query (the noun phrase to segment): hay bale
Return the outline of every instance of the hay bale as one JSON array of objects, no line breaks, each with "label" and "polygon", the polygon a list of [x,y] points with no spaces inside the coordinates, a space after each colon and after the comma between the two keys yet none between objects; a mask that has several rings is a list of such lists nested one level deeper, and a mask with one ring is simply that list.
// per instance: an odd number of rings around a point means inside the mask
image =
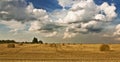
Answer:
[{"label": "hay bale", "polygon": [[10,48],[15,48],[15,44],[11,43],[13,44],[8,44],[7,47]]},{"label": "hay bale", "polygon": [[21,46],[25,43],[22,42],[17,45]]},{"label": "hay bale", "polygon": [[65,46],[65,43],[62,43],[61,46]]},{"label": "hay bale", "polygon": [[57,47],[57,45],[53,43],[54,44],[50,44],[50,47]]},{"label": "hay bale", "polygon": [[102,44],[100,47],[100,51],[110,51],[110,46],[106,44]]},{"label": "hay bale", "polygon": [[48,45],[48,43],[43,43],[46,45]]}]

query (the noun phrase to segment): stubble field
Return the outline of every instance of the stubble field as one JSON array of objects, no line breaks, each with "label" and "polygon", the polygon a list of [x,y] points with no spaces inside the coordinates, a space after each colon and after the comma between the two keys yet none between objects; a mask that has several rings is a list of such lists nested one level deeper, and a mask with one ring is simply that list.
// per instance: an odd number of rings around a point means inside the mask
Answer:
[{"label": "stubble field", "polygon": [[0,44],[0,62],[120,62],[120,44],[109,44],[110,48],[110,51],[100,51],[100,46],[103,44],[22,44],[24,45],[15,44],[15,48],[8,48],[7,45],[9,44]]}]

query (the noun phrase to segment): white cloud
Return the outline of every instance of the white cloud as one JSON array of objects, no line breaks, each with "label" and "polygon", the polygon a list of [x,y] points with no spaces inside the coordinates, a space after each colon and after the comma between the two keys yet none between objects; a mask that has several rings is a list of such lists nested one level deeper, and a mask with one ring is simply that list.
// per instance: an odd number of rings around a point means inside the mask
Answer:
[{"label": "white cloud", "polygon": [[39,21],[36,21],[32,22],[30,27],[29,30],[30,31],[39,31],[37,30],[41,29],[41,23]]},{"label": "white cloud", "polygon": [[32,4],[31,4],[27,6],[27,10],[29,11],[31,15],[36,17],[37,20],[31,22],[29,29],[29,31],[37,32],[45,34],[44,36],[47,37],[52,37],[57,35],[57,33],[59,30],[61,26],[58,24],[57,23],[55,20],[56,20],[56,19],[61,17],[62,19],[63,15],[62,17],[58,14],[60,14],[64,11],[66,10],[62,10],[61,12],[55,11],[50,14],[47,13],[46,10],[42,9],[38,9],[34,8]]},{"label": "white cloud", "polygon": [[[0,12],[2,12],[2,14],[0,14],[0,18],[4,20],[9,20],[14,19],[18,21],[20,21],[21,19],[21,21],[27,18],[28,16],[26,12],[26,9],[25,9],[27,5],[25,1],[23,0],[0,0]],[[3,13],[4,10],[4,15]],[[7,13],[7,14],[6,15],[6,13]]]},{"label": "white cloud", "polygon": [[50,27],[46,25],[50,25],[48,24],[52,23],[50,18],[47,12],[45,11],[47,10],[42,9],[38,9],[34,8],[34,7],[31,2],[27,7],[27,9],[30,15],[34,16],[36,19],[37,20],[32,21],[29,28],[29,31],[38,31],[42,32],[40,31],[44,32],[45,31],[50,29],[48,28],[47,30],[47,26],[48,27]]},{"label": "white cloud", "polygon": [[51,16],[52,21],[60,23],[58,22],[62,21],[60,22],[63,23],[63,19],[67,14],[68,10],[56,10],[49,14],[50,18]]},{"label": "white cloud", "polygon": [[[100,6],[98,6],[93,2],[95,1],[89,0],[91,1],[88,0],[86,1],[80,1],[80,2],[76,4],[72,4],[74,5],[70,8],[72,10],[68,11],[67,16],[63,19],[64,21],[64,23],[78,22],[91,21],[93,19],[98,19],[104,21],[112,21],[117,15],[115,11],[116,9],[117,8],[113,5],[109,6],[111,5],[108,5],[108,3],[104,3]],[[102,12],[101,13],[101,14],[98,13]],[[106,14],[103,14],[104,13]]]},{"label": "white cloud", "polygon": [[19,22],[15,20],[10,20],[12,21],[1,21],[0,24],[4,24],[5,25],[12,30],[9,32],[17,32],[19,30],[24,30],[25,29],[25,25],[20,22]]},{"label": "white cloud", "polygon": [[35,7],[31,4],[33,3],[31,3],[26,7],[28,8],[26,8],[29,14],[30,15],[36,18],[36,19],[43,20],[48,19],[48,16],[46,10],[40,9],[33,8]]},{"label": "white cloud", "polygon": [[34,7],[32,3],[29,3],[29,4],[26,9],[27,9],[28,13],[31,13],[29,14],[33,13],[33,11]]},{"label": "white cloud", "polygon": [[64,9],[67,5],[68,8],[73,2],[73,0],[58,0],[60,6],[61,5]]},{"label": "white cloud", "polygon": [[75,34],[77,33],[66,32],[65,31],[63,38],[64,39],[71,38],[77,35]]},{"label": "white cloud", "polygon": [[45,37],[52,37],[57,35],[57,32],[55,31],[51,33],[47,33]]},{"label": "white cloud", "polygon": [[70,7],[74,4],[79,2],[80,1],[85,1],[83,0],[58,0],[59,5],[63,7],[64,10],[66,6],[67,7]]},{"label": "white cloud", "polygon": [[103,37],[115,37],[113,35],[107,34],[103,34]]},{"label": "white cloud", "polygon": [[106,21],[106,19],[105,15],[101,14],[97,14],[95,17],[95,19],[99,20]]},{"label": "white cloud", "polygon": [[116,38],[113,40],[117,40],[120,41],[120,38]]},{"label": "white cloud", "polygon": [[1,11],[0,14],[9,14],[9,13],[5,11]]},{"label": "white cloud", "polygon": [[108,21],[112,21],[114,17],[115,18],[117,16],[116,11],[115,13],[116,8],[114,4],[111,5],[111,6],[106,2],[104,2],[100,7],[101,11],[102,9],[106,15],[107,22]]},{"label": "white cloud", "polygon": [[120,36],[120,24],[118,24],[115,28],[114,36]]},{"label": "white cloud", "polygon": [[120,24],[116,25],[113,35],[115,40],[120,40]]},{"label": "white cloud", "polygon": [[64,19],[65,24],[66,23],[77,22],[82,22],[91,21],[89,20],[93,19],[94,15],[98,13],[98,11],[97,7],[93,1],[89,2],[90,1],[80,1],[80,2],[76,4],[72,4],[74,5],[70,8],[72,10],[68,11],[68,14],[67,15]]},{"label": "white cloud", "polygon": [[[79,2],[74,2],[71,7],[68,11],[65,17],[63,18],[61,18],[57,21],[60,23],[62,23],[67,24],[67,28],[65,29],[68,29],[68,32],[78,34],[78,33],[82,33],[97,32],[101,32],[105,27],[106,25],[106,28],[108,24],[106,24],[112,21],[113,21],[114,18],[117,17],[116,11],[115,13],[116,7],[115,8],[114,4],[110,5],[107,3],[106,2],[101,5],[97,6],[99,5],[95,4],[93,0],[79,0]],[[68,36],[68,37],[72,37],[72,35]],[[66,4],[62,5],[62,6],[66,6],[64,5]],[[66,35],[64,36],[67,37]],[[65,34],[67,33],[63,33]],[[74,34],[73,36],[75,36]]]},{"label": "white cloud", "polygon": [[[57,35],[57,33],[59,33],[63,34],[63,37],[64,39],[73,37],[77,35],[78,34],[83,33],[87,33],[100,32],[109,24],[105,24],[111,22],[117,16],[116,11],[115,13],[116,8],[114,4],[110,5],[107,3],[106,2],[101,5],[99,5],[95,4],[93,0],[58,0],[59,5],[60,5],[66,10],[56,10],[52,12],[47,12],[46,10],[42,9],[38,9],[34,7],[32,3],[28,3],[30,4],[28,6],[24,0],[1,0],[0,3],[0,13],[1,23],[7,25],[12,31],[16,31],[25,29],[26,28],[24,22],[25,23],[30,23],[30,25],[28,29],[28,31],[35,31],[41,33],[47,33],[47,37],[51,37]],[[120,28],[116,29],[118,32],[115,33],[117,34],[119,33],[119,29]],[[65,9],[65,7],[69,7],[69,9]],[[12,3],[12,4],[10,3],[11,1]],[[23,21],[24,23],[22,23]],[[5,20],[7,21],[4,21]],[[13,23],[15,24],[12,24]]]}]

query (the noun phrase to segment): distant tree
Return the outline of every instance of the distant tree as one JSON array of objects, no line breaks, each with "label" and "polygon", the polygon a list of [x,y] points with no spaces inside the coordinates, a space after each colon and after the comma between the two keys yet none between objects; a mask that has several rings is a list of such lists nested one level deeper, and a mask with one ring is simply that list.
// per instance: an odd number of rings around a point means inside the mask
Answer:
[{"label": "distant tree", "polygon": [[41,40],[38,41],[40,42],[38,43],[43,44],[43,41]]},{"label": "distant tree", "polygon": [[16,41],[14,40],[0,40],[0,43],[16,43]]},{"label": "distant tree", "polygon": [[38,43],[38,40],[35,36],[32,41],[32,43]]}]

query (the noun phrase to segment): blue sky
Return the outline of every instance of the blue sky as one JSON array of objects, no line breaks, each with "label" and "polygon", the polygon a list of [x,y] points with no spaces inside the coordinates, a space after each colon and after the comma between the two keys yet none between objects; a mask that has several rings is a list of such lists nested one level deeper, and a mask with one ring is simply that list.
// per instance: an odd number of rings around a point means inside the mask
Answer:
[{"label": "blue sky", "polygon": [[51,0],[53,1],[49,0],[26,0],[29,4],[29,2],[33,3],[33,5],[37,8],[42,8],[46,10],[52,12],[50,11],[54,11],[56,9],[61,9],[63,8],[59,5],[57,0]]},{"label": "blue sky", "polygon": [[[26,0],[29,4],[29,2],[33,3],[33,5],[37,8],[42,8],[48,11],[50,11],[50,12],[55,10],[56,9],[61,9],[63,8],[59,5],[57,0],[51,0],[53,1],[49,0]],[[99,5],[100,5],[105,2],[108,2],[109,4],[114,3],[117,8],[116,12],[117,12],[120,17],[120,0],[94,0],[95,3]]]},{"label": "blue sky", "polygon": [[[33,3],[34,7],[39,8],[45,9],[46,11],[51,12],[57,9],[62,9],[62,6],[60,6],[58,1],[56,0],[51,0],[53,1],[49,0],[26,0],[27,3],[30,4],[28,3]],[[120,18],[120,0],[94,0],[94,2],[98,5],[100,5],[104,3],[105,2],[107,2],[109,5],[114,4],[115,5],[117,9],[116,10],[118,16],[116,17],[119,18]],[[116,24],[120,23],[120,21],[115,21],[112,23]]]},{"label": "blue sky", "polygon": [[[67,42],[86,43],[119,43],[120,37],[120,0],[93,0],[95,1],[90,0],[86,0],[82,1],[78,0],[13,0],[9,1],[5,0],[1,0],[0,7],[0,39],[13,39],[17,41],[32,41],[30,40],[34,37],[36,37],[45,41],[46,42],[62,42],[60,41]],[[117,42],[112,42],[115,41]],[[103,10],[103,14],[102,12]],[[99,42],[98,40],[99,38]]]},{"label": "blue sky", "polygon": [[[57,9],[62,9],[62,6],[60,6],[58,1],[56,0],[51,0],[53,1],[49,0],[26,0],[27,3],[30,4],[28,3],[33,3],[34,7],[39,8],[45,9],[46,11],[51,12]],[[94,0],[94,2],[98,5],[100,5],[104,3],[105,2],[107,2],[109,5],[114,4],[115,5],[117,9],[116,10],[118,16],[116,17],[119,18],[120,18],[120,0]],[[120,21],[116,21],[113,23],[117,24],[120,23]]]}]

